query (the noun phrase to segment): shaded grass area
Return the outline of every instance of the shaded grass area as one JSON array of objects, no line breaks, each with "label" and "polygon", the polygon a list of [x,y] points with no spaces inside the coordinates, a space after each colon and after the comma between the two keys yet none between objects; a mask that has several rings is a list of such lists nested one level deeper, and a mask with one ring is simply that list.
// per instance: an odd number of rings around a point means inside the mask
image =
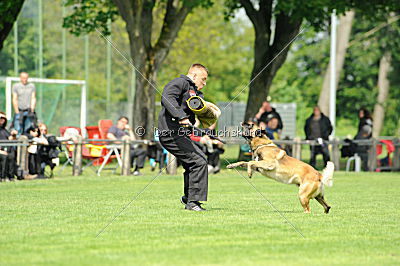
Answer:
[{"label": "shaded grass area", "polygon": [[[400,263],[400,236],[398,203],[400,199],[400,175],[396,173],[335,173],[334,187],[326,189],[326,198],[332,206],[331,214],[325,215],[321,206],[315,201],[311,202],[312,214],[304,215],[297,198],[297,187],[284,185],[265,178],[257,174],[250,181],[275,207],[279,213],[235,171],[226,170],[209,178],[209,200],[206,206],[208,212],[198,213],[185,211],[179,201],[183,184],[181,176],[161,175],[114,220],[99,237],[95,237],[113,218],[126,205],[153,179],[154,174],[145,171],[145,175],[140,177],[122,177],[104,172],[103,177],[97,177],[88,169],[79,177],[68,176],[71,169],[67,169],[62,176],[48,180],[39,180],[10,183],[0,183],[1,206],[0,225],[0,264],[11,265],[42,264],[81,265],[140,264],[191,265],[228,264],[233,265],[268,264],[303,265],[328,264],[387,265]],[[304,234],[304,238],[294,230],[282,215]]]}]

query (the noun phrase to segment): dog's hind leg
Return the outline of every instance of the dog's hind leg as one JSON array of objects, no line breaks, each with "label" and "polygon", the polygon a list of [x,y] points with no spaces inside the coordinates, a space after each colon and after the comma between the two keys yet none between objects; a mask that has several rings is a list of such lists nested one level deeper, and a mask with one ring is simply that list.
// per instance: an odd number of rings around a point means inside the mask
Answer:
[{"label": "dog's hind leg", "polygon": [[326,214],[328,214],[331,207],[332,206],[329,206],[325,200],[323,195],[319,195],[316,197],[315,198],[324,208]]},{"label": "dog's hind leg", "polygon": [[299,199],[302,206],[304,210],[304,213],[308,213],[312,212],[310,210],[309,202],[312,197],[312,196],[316,191],[318,188],[316,184],[312,183],[305,183],[301,185],[299,189]]}]

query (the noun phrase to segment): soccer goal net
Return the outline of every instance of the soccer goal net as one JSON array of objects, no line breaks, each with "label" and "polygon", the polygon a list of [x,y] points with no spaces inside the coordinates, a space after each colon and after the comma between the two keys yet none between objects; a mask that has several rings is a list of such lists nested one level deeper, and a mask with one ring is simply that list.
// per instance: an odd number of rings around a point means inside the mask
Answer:
[{"label": "soccer goal net", "polygon": [[[58,134],[60,126],[71,126],[80,127],[84,129],[86,125],[86,88],[85,81],[81,80],[44,79],[40,78],[29,78],[28,82],[34,84],[36,88],[36,106],[35,110],[39,122],[45,123],[48,127],[50,133],[54,134]],[[12,105],[12,89],[14,85],[20,81],[20,79],[16,77],[8,77],[0,79],[0,84],[0,110],[5,110],[8,119],[11,121],[14,116],[14,109]]]}]

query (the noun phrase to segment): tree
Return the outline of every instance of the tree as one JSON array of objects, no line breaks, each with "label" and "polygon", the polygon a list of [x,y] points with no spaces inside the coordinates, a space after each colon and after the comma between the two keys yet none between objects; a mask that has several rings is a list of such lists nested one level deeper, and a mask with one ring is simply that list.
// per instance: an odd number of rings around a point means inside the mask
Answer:
[{"label": "tree", "polygon": [[[339,18],[339,22],[337,38],[336,47],[336,71],[335,75],[336,79],[335,82],[337,89],[340,78],[341,71],[343,67],[346,55],[346,51],[348,46],[351,33],[352,24],[354,16],[354,11],[349,11]],[[319,96],[318,104],[324,114],[329,114],[330,94],[330,79],[331,73],[330,64],[328,64],[324,77],[324,80],[320,95]]]},{"label": "tree", "polygon": [[[214,0],[213,8],[202,12],[191,13],[187,18],[179,33],[162,68],[159,73],[158,78],[158,84],[161,86],[170,81],[170,79],[186,72],[191,63],[198,62],[203,64],[208,67],[210,72],[207,84],[204,90],[206,100],[216,103],[218,101],[229,101],[235,97],[235,89],[241,89],[247,84],[246,80],[250,74],[252,63],[252,59],[253,28],[248,22],[247,16],[241,17],[231,21],[224,21],[224,7],[223,0]],[[237,98],[245,102],[246,96],[244,93]],[[201,36],[200,43],[197,36]],[[158,102],[160,97],[156,95]]]},{"label": "tree", "polygon": [[376,103],[374,107],[373,118],[373,136],[378,137],[382,129],[384,122],[384,118],[385,110],[384,106],[387,100],[389,91],[390,84],[388,78],[388,74],[390,70],[391,64],[391,52],[386,52],[382,57],[379,64],[378,87],[379,91]]},{"label": "tree", "polygon": [[24,2],[24,0],[3,0],[1,1],[0,2],[0,51],[2,50],[4,42],[11,30],[20,12]]},{"label": "tree", "polygon": [[300,32],[300,25],[305,21],[318,28],[324,27],[328,21],[333,10],[339,15],[351,9],[358,9],[366,16],[374,17],[381,12],[398,9],[399,5],[398,1],[392,0],[384,2],[378,0],[370,1],[367,6],[364,1],[358,0],[349,1],[345,0],[329,1],[331,0],[313,1],[306,1],[288,0],[284,1],[262,0],[226,0],[228,18],[233,16],[236,9],[243,8],[253,24],[255,31],[254,54],[254,63],[251,78],[250,87],[245,116],[245,120],[253,116],[257,111],[262,102],[267,96],[274,77],[279,69],[285,61],[291,44]]},{"label": "tree", "polygon": [[[101,31],[105,35],[109,34],[107,23],[109,19],[114,20],[116,15],[119,14],[125,22],[130,44],[130,52],[132,63],[138,71],[136,78],[136,89],[133,112],[133,126],[143,126],[146,130],[146,136],[151,136],[153,130],[155,114],[155,94],[157,90],[161,94],[160,88],[155,87],[157,74],[169,51],[185,19],[189,13],[197,7],[208,7],[212,4],[211,0],[192,1],[188,0],[115,0],[105,0],[101,1],[91,0],[68,0],[67,5],[73,6],[73,13],[65,18],[64,26],[69,28],[71,32],[77,34],[86,33],[97,30]],[[163,15],[161,25],[158,29],[154,19],[154,14],[157,10],[161,10]]]}]

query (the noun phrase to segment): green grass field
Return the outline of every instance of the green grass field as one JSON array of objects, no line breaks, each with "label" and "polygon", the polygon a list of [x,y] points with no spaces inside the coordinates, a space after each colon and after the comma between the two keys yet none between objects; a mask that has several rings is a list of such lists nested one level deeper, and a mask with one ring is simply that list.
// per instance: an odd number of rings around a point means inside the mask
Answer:
[{"label": "green grass field", "polygon": [[185,211],[179,200],[182,188],[182,176],[161,175],[96,238],[99,231],[154,178],[153,173],[148,172],[142,177],[123,177],[104,172],[103,177],[97,177],[88,168],[81,177],[68,176],[70,169],[55,179],[0,183],[1,207],[0,220],[0,265],[58,264],[65,265],[157,264],[174,265],[208,265],[212,264],[247,265],[255,264],[272,265],[321,265],[325,264],[348,265],[381,265],[400,264],[400,217],[399,213],[400,191],[400,173],[336,173],[333,187],[326,189],[326,198],[332,206],[331,213],[327,215],[323,213],[323,208],[315,201],[311,202],[312,214],[304,215],[297,198],[297,187],[281,184],[257,174],[249,181],[305,236],[304,238],[278,213],[268,203],[249,183],[234,170],[224,170],[221,174],[210,176],[208,211],[200,213]]}]

